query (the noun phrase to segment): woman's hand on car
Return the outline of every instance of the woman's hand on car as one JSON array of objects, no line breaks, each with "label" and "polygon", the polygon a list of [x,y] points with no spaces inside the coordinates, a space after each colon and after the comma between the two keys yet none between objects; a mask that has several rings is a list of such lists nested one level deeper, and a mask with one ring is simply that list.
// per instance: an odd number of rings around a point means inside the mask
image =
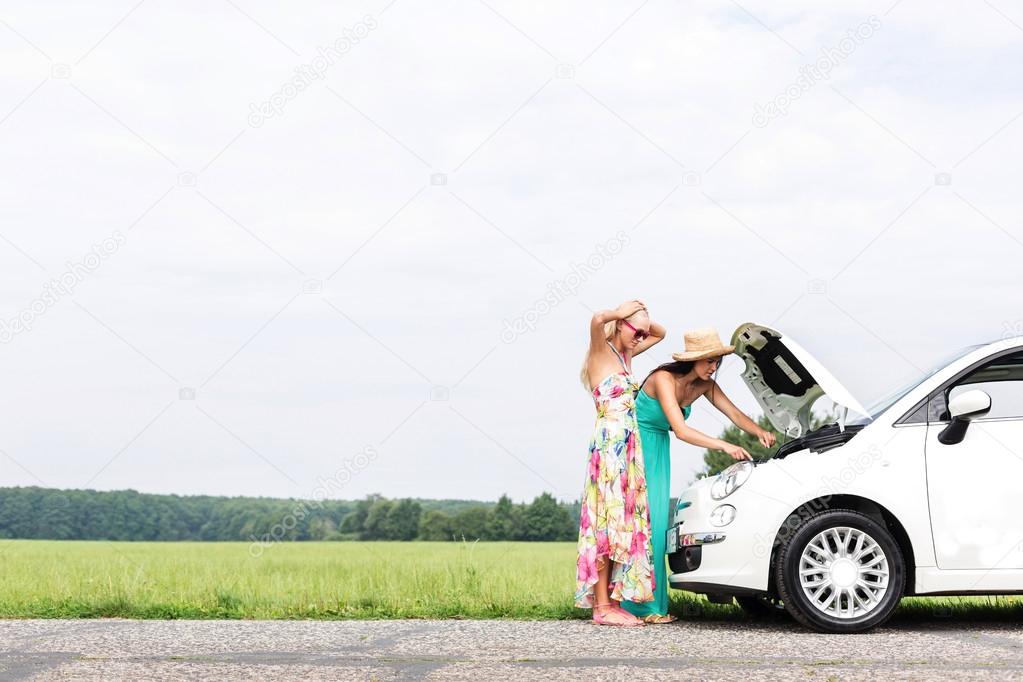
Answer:
[{"label": "woman's hand on car", "polygon": [[765,429],[761,429],[758,435],[758,439],[761,445],[767,448],[773,447],[777,441],[775,434]]},{"label": "woman's hand on car", "polygon": [[722,449],[723,451],[734,459],[739,461],[746,460],[752,461],[752,457],[748,451],[739,446],[725,443]]}]

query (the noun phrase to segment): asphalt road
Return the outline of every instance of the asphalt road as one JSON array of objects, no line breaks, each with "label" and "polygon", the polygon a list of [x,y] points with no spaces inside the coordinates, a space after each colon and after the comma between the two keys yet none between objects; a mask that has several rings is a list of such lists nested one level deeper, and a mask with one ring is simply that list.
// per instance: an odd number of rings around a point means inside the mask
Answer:
[{"label": "asphalt road", "polygon": [[752,680],[1003,679],[1023,677],[1023,625],[1001,623],[959,624],[949,621],[893,625],[863,636],[823,636],[784,624],[695,622],[631,629],[596,627],[582,621],[209,621],[35,620],[0,622],[0,679],[64,680],[155,679],[206,680],[397,680],[420,679],[452,680],[613,679],[733,679]]}]

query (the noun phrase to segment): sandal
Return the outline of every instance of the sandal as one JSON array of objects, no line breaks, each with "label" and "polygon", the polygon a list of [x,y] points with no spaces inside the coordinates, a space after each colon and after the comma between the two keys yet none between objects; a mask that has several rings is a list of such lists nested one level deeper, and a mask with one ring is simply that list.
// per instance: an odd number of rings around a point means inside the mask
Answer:
[{"label": "sandal", "polygon": [[650,614],[642,618],[642,621],[646,624],[666,624],[674,622],[678,620],[677,617],[670,614]]},{"label": "sandal", "polygon": [[[601,612],[594,611],[592,621],[593,624],[599,625],[621,627],[642,627],[646,624],[640,619],[638,619],[621,609],[608,608]],[[615,618],[618,620],[611,620]]]}]

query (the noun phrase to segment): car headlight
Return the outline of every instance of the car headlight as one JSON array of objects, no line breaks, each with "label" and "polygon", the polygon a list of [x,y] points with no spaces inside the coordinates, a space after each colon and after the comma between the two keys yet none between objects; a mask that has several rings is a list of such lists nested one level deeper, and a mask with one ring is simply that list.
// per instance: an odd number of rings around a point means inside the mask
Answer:
[{"label": "car headlight", "polygon": [[735,507],[729,504],[722,504],[715,508],[710,515],[710,522],[713,526],[718,527],[726,526],[732,522],[736,515],[737,511]]},{"label": "car headlight", "polygon": [[720,473],[711,488],[711,495],[713,499],[718,500],[724,499],[730,495],[747,481],[755,467],[751,461],[741,461],[729,467]]}]

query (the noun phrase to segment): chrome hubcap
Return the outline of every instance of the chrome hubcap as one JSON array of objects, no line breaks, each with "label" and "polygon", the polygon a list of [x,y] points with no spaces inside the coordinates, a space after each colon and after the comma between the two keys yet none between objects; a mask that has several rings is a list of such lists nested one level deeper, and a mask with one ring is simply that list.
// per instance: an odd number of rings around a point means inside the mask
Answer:
[{"label": "chrome hubcap", "polygon": [[855,528],[839,527],[826,530],[815,536],[805,547],[800,558],[799,569],[800,585],[809,602],[819,611],[829,616],[843,620],[861,617],[877,607],[888,591],[890,574],[888,559],[881,547],[869,534]]}]

